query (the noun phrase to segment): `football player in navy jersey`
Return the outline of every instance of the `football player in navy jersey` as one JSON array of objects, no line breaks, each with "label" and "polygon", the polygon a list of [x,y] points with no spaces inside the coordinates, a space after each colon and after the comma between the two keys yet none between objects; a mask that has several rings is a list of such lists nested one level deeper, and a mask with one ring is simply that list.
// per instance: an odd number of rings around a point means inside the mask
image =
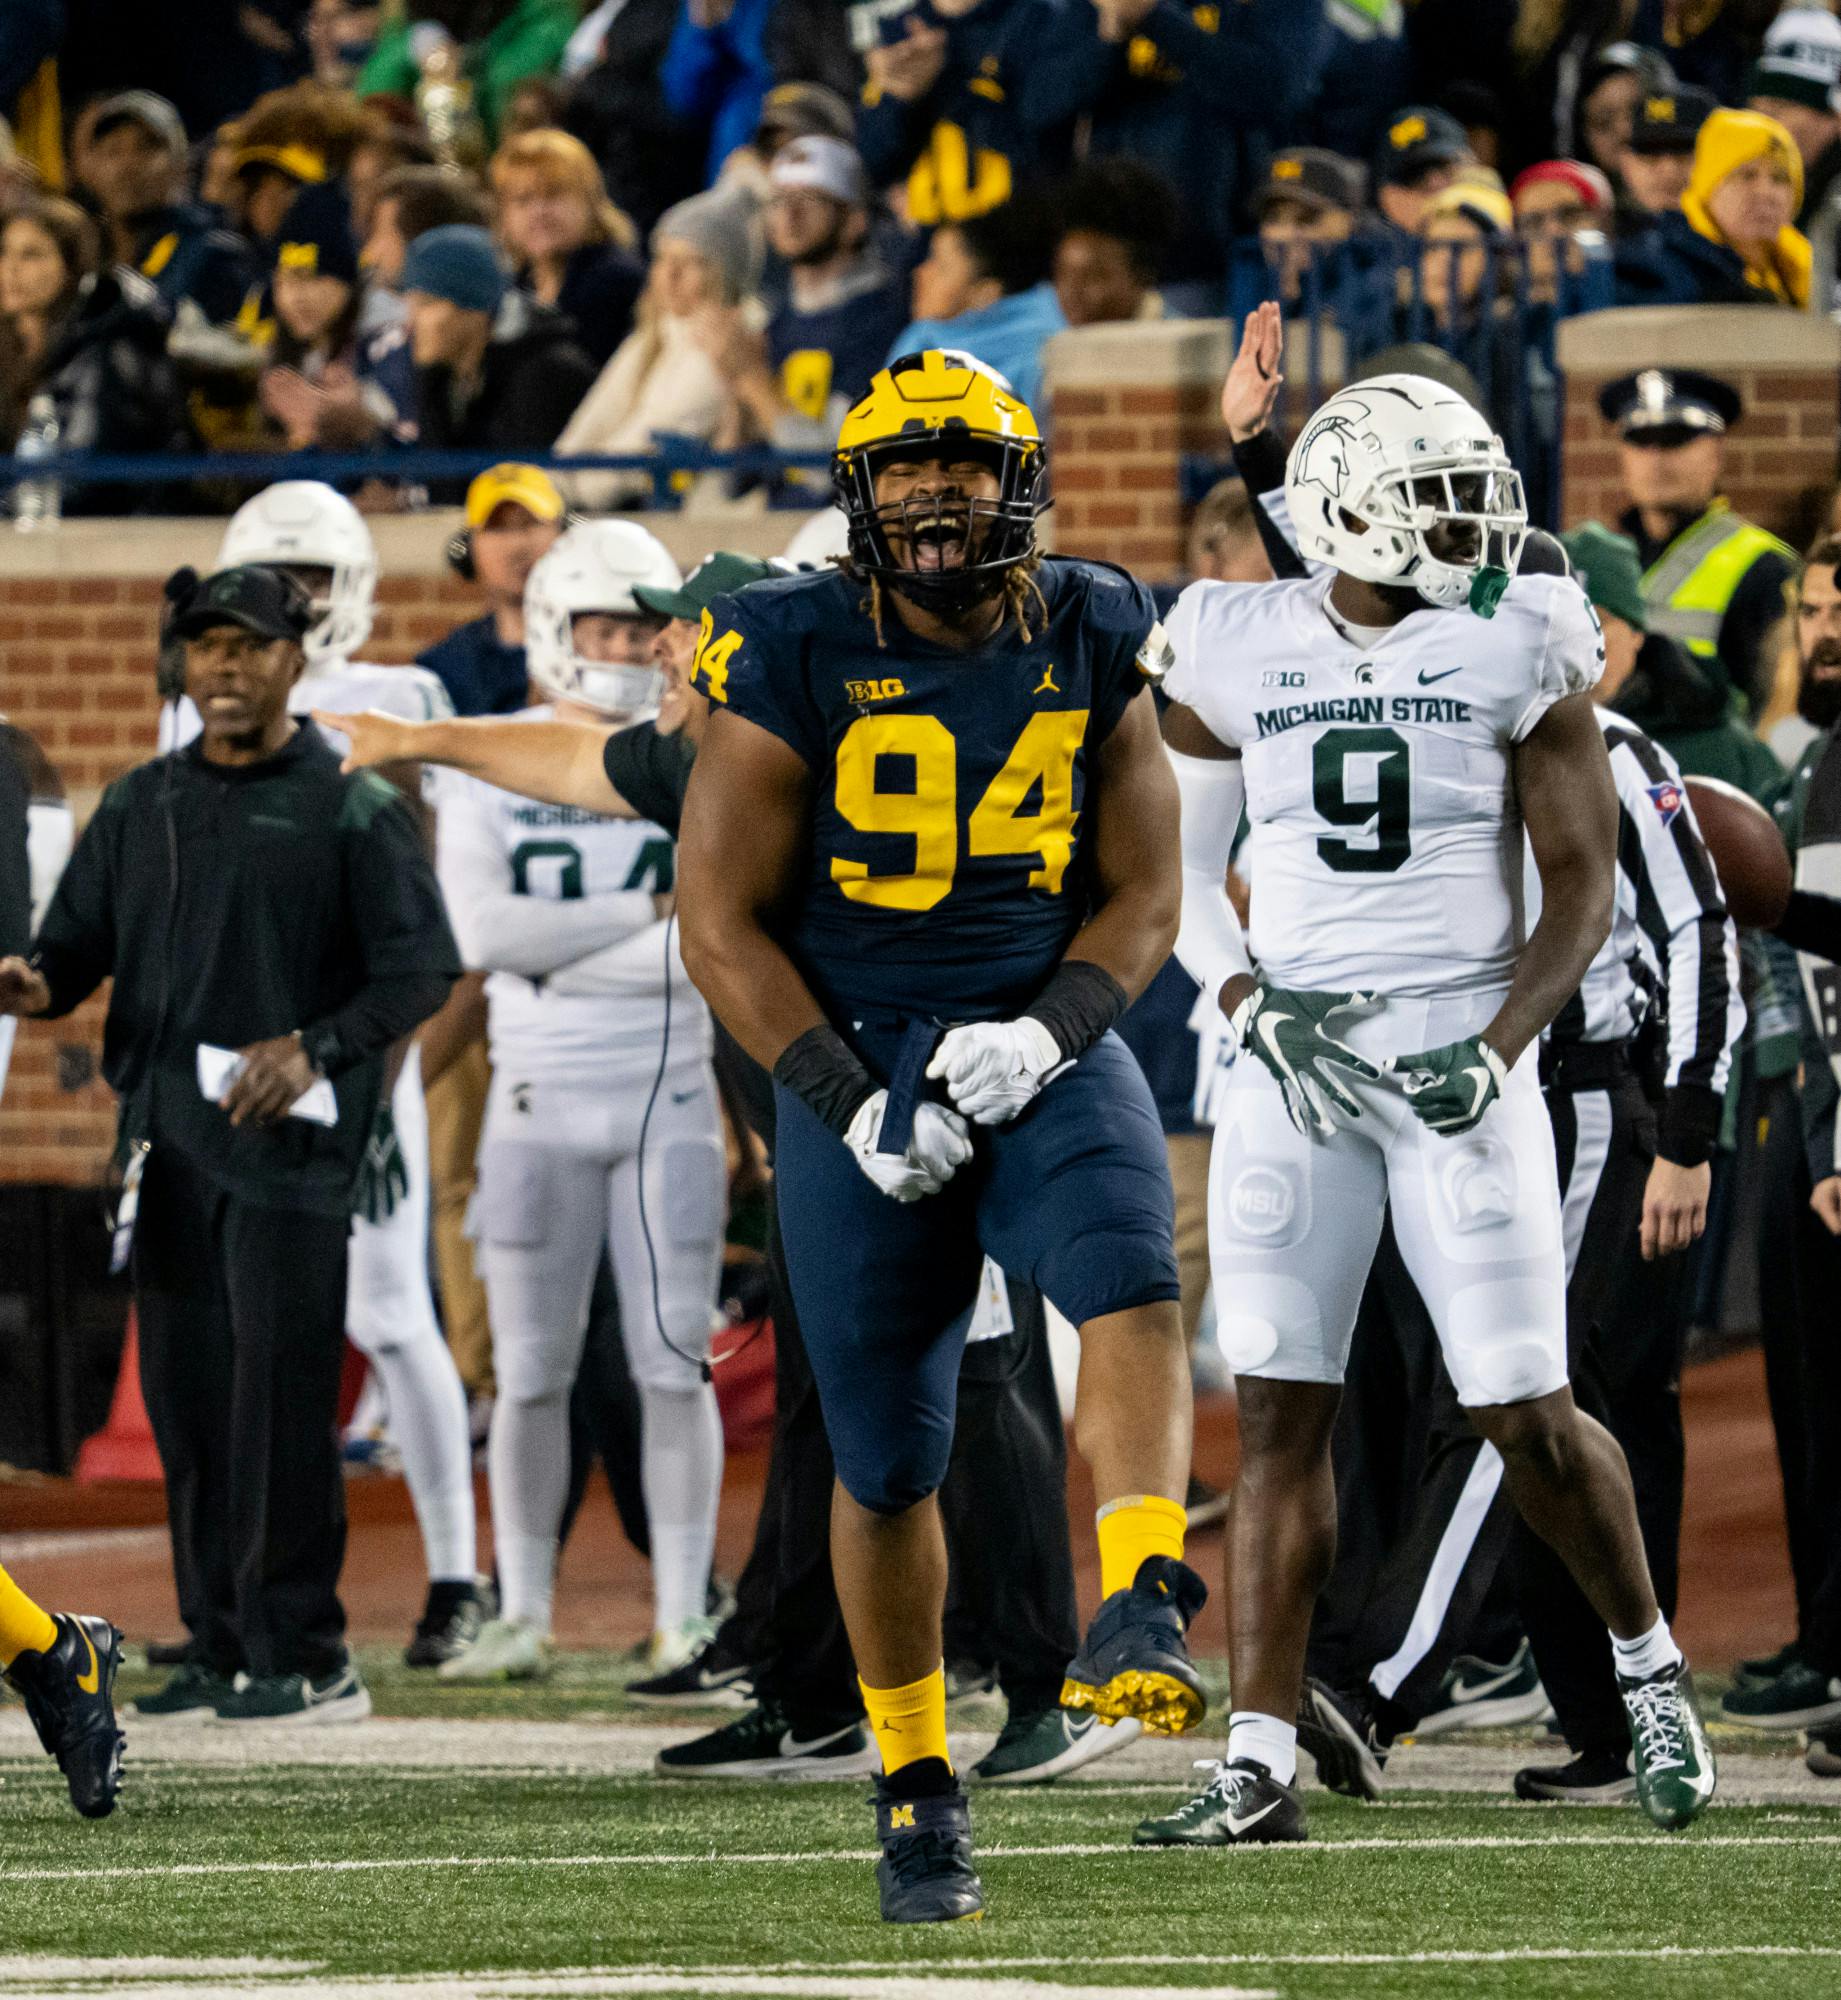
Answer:
[{"label": "football player in navy jersey", "polygon": [[788,1266],[836,1460],[832,1566],[884,1768],[878,1799],[882,1915],[897,1922],[979,1915],[965,1797],[948,1759],[940,1621],[947,1566],[935,1495],[948,1461],[961,1342],[983,1255],[1036,1284],[1082,1331],[1077,1437],[1096,1479],[1104,1603],[1064,1684],[1063,1704],[1178,1734],[1205,1708],[1183,1635],[1205,1591],[1181,1559],[1191,1422],[1167,1171],[1155,1106],[1112,1024],[1169,954],[1180,900],[1176,799],[1148,688],[1166,652],[1147,592],[1115,568],[1036,554],[1043,452],[1036,420],[997,377],[962,356],[932,350],[894,361],[843,423],[834,464],[851,550],[840,568],[756,585],[707,612],[692,680],[714,705],[684,810],[680,907],[686,965],[730,1031],[774,1074],[779,1105],[778,1191]]}]

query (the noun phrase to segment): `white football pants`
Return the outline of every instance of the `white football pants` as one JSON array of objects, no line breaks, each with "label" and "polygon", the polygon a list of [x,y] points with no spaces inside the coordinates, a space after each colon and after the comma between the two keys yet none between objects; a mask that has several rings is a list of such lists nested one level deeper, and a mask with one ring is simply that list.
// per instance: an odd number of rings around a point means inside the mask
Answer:
[{"label": "white football pants", "polygon": [[604,1243],[610,1252],[628,1364],[642,1401],[642,1477],[652,1544],[655,1630],[669,1629],[704,1612],[723,1462],[722,1432],[713,1387],[705,1378],[726,1218],[726,1165],[714,1075],[704,1057],[671,1062],[657,1087],[603,1093],[575,1085],[519,1083],[505,1066],[497,1066],[480,1150],[476,1226],[491,1316],[498,1391],[487,1455],[503,1616],[550,1628],[557,1534],[565,1503],[569,1458],[568,1399],[582,1356],[592,1284]]}]

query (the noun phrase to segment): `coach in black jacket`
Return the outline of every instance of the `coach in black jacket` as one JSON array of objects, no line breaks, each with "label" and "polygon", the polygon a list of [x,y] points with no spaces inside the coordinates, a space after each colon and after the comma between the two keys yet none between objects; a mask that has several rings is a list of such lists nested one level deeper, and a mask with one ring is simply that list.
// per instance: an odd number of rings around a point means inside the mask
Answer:
[{"label": "coach in black jacket", "polygon": [[[297,584],[277,570],[243,566],[190,586],[173,621],[204,732],[192,746],[133,770],[109,788],[77,847],[28,959],[0,959],[0,1012],[62,1016],[112,976],[103,1071],[119,1096],[129,1212],[144,1391],[166,1477],[180,1607],[191,1636],[191,1658],[142,1712],[212,1711],[225,1720],[261,1720],[333,1705],[338,1716],[368,1713],[368,1698],[346,1656],[337,1584],[344,1548],[344,1505],[334,1427],[343,1343],[347,1237],[352,1195],[383,1086],[387,1051],[440,1005],[461,969],[433,876],[404,801],[372,775],[342,776],[335,752],[286,711],[313,608]],[[233,1076],[208,1078],[212,1050],[235,1052]],[[332,1123],[310,1120],[314,1097],[331,1100]]]}]

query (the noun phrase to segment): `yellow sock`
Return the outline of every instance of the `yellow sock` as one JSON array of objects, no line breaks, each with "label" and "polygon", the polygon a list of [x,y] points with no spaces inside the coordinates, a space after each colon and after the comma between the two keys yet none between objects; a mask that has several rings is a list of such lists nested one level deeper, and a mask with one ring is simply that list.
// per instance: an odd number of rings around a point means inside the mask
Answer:
[{"label": "yellow sock", "polygon": [[1102,1596],[1131,1587],[1142,1561],[1154,1555],[1182,1559],[1187,1515],[1181,1503],[1155,1495],[1127,1495],[1101,1506],[1095,1519],[1102,1569]]},{"label": "yellow sock", "polygon": [[19,1654],[26,1651],[46,1651],[57,1642],[57,1628],[52,1618],[22,1591],[0,1567],[0,1669],[9,1667]]},{"label": "yellow sock", "polygon": [[884,1776],[891,1776],[905,1766],[927,1758],[938,1758],[951,1768],[947,1745],[944,1664],[922,1679],[894,1689],[875,1689],[858,1679],[869,1723],[881,1752]]}]

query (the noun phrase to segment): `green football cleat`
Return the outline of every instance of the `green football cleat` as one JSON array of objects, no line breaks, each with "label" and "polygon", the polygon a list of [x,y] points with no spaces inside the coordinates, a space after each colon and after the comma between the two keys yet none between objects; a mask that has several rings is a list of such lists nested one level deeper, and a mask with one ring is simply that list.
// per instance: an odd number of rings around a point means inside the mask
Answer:
[{"label": "green football cleat", "polygon": [[317,1679],[303,1673],[246,1678],[218,1703],[216,1713],[219,1723],[252,1726],[289,1723],[323,1725],[347,1724],[368,1718],[372,1712],[371,1699],[355,1664],[348,1657],[342,1666]]},{"label": "green football cleat", "polygon": [[1685,1827],[1707,1807],[1716,1789],[1717,1771],[1697,1707],[1691,1675],[1684,1660],[1658,1674],[1634,1681],[1619,1678],[1620,1691],[1631,1731],[1638,1800],[1655,1825],[1671,1830]]},{"label": "green football cleat", "polygon": [[1210,1780],[1200,1793],[1169,1815],[1142,1821],[1133,1834],[1133,1845],[1204,1847],[1302,1842],[1307,1839],[1307,1816],[1298,1789],[1277,1780],[1265,1766],[1246,1758],[1229,1762],[1198,1761],[1196,1769],[1211,1771]]},{"label": "green football cleat", "polygon": [[1725,1694],[1723,1706],[1725,1717],[1762,1730],[1809,1730],[1841,1723],[1841,1676],[1828,1675],[1799,1656],[1772,1679],[1736,1686]]},{"label": "green football cleat", "polygon": [[56,1760],[66,1780],[72,1805],[85,1818],[100,1819],[111,1814],[121,1787],[125,1740],[113,1710],[113,1688],[121,1660],[121,1635],[106,1618],[55,1613],[56,1641],[45,1650],[18,1653],[4,1675],[7,1682],[22,1698],[43,1748]]},{"label": "green football cleat", "polygon": [[981,1784],[1025,1785],[1046,1783],[1078,1769],[1139,1738],[1142,1726],[1133,1718],[1107,1726],[1091,1716],[1079,1716],[1057,1707],[1030,1714],[1012,1715],[990,1751],[972,1768],[971,1776]]},{"label": "green football cleat", "polygon": [[134,1701],[127,1712],[135,1720],[159,1720],[188,1717],[196,1720],[215,1716],[218,1706],[234,1692],[233,1680],[196,1661],[185,1661],[178,1665],[159,1689]]}]

